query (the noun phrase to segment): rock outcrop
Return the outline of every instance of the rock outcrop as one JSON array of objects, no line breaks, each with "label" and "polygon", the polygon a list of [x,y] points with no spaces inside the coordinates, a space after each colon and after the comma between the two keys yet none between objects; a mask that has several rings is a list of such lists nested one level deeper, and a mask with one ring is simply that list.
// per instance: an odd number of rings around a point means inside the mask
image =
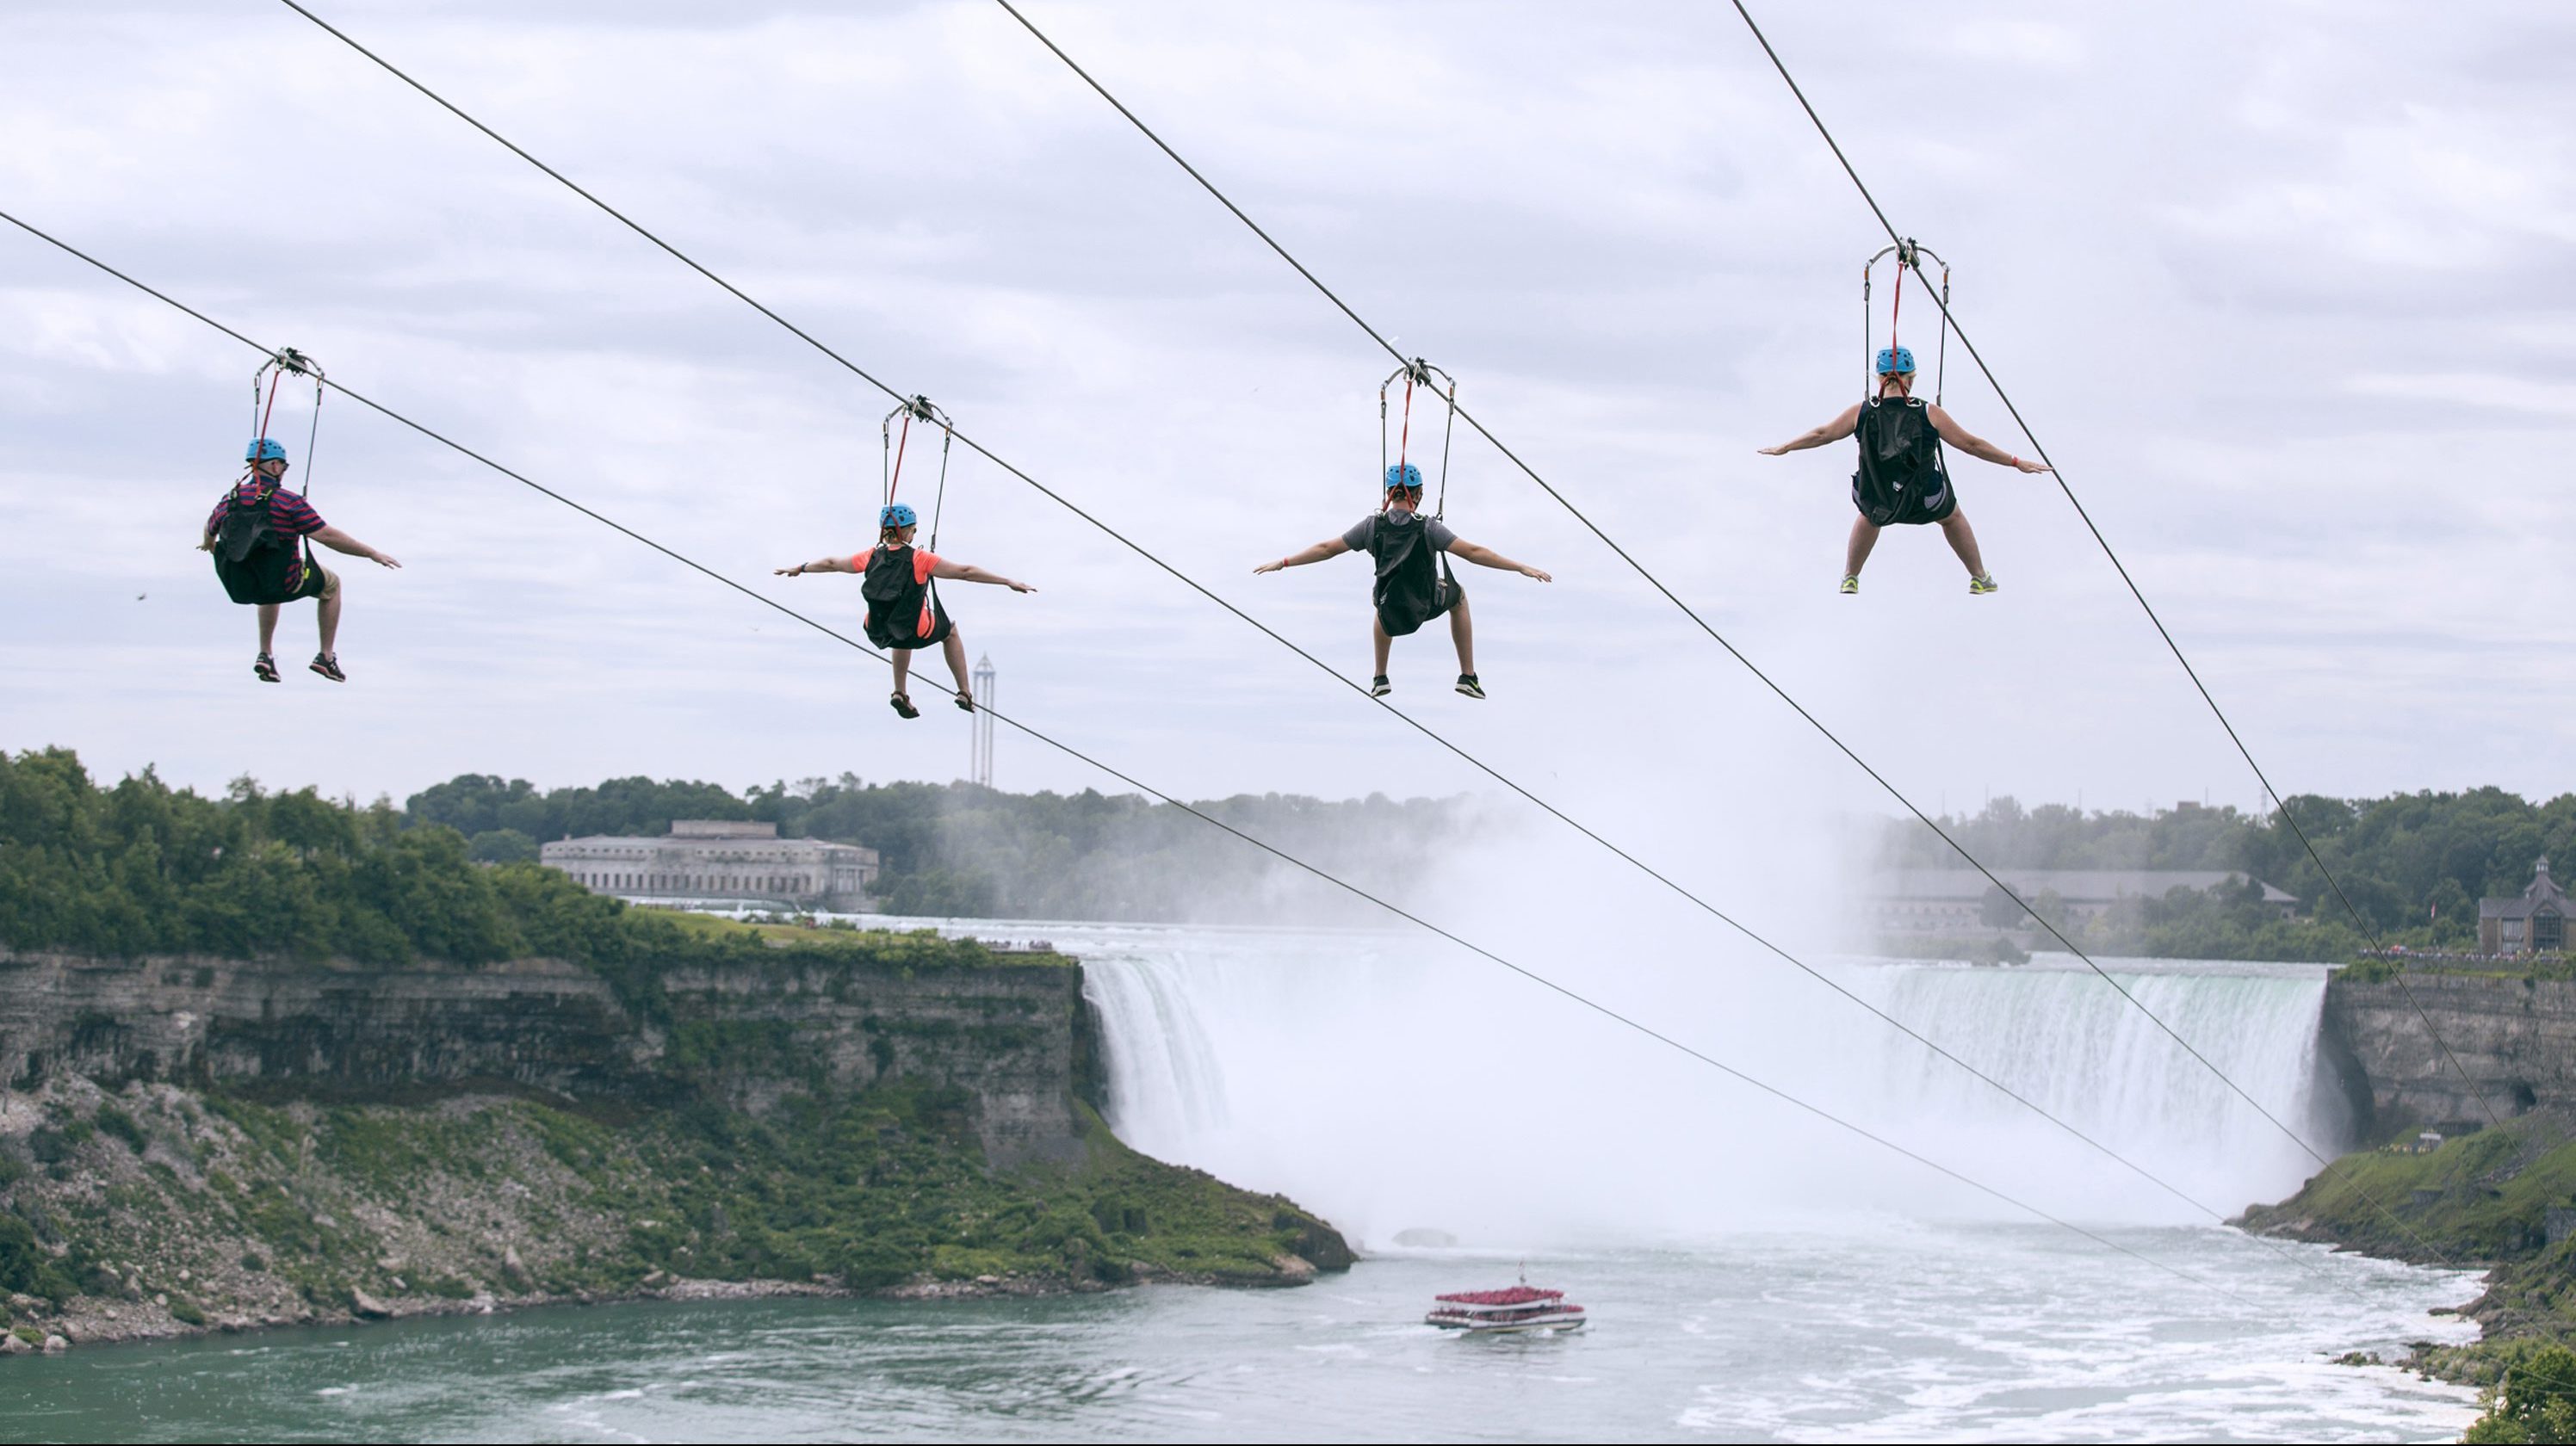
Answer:
[{"label": "rock outcrop", "polygon": [[2409,973],[2404,982],[2356,980],[2338,974],[2328,985],[2321,1025],[2325,1058],[2344,1076],[2355,1104],[2368,1106],[2355,1135],[2377,1140],[2409,1128],[2486,1122],[2489,1108],[2500,1118],[2521,1115],[2540,1105],[2576,1108],[2576,982],[2473,974]]}]

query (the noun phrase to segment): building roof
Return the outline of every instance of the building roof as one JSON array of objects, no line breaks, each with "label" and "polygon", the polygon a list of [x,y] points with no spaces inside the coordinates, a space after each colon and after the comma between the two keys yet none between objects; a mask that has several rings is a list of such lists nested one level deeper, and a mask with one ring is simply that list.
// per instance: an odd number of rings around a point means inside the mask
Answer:
[{"label": "building roof", "polygon": [[[2124,898],[2160,898],[2176,887],[2200,890],[2240,884],[2248,877],[2239,870],[2070,870],[1998,869],[1994,873],[2026,901],[2047,891],[2070,903],[2105,903]],[[1902,869],[1875,875],[1868,891],[1869,897],[1887,900],[1972,903],[1984,900],[1993,884],[1977,869]],[[2274,905],[2295,905],[2298,898],[2264,882],[2261,901]]]},{"label": "building roof", "polygon": [[2551,878],[2548,859],[2544,856],[2537,860],[2532,881],[2519,898],[2489,898],[2481,900],[2479,917],[2482,921],[2492,919],[2502,920],[2527,919],[2539,914],[2554,913],[2564,917],[2576,912],[2566,895]]},{"label": "building roof", "polygon": [[859,845],[807,838],[781,838],[764,835],[741,837],[620,836],[588,836],[552,841],[540,846],[541,858],[547,851],[622,846],[654,850],[680,850],[723,853],[783,850],[802,852],[847,850],[874,858],[877,851]]}]

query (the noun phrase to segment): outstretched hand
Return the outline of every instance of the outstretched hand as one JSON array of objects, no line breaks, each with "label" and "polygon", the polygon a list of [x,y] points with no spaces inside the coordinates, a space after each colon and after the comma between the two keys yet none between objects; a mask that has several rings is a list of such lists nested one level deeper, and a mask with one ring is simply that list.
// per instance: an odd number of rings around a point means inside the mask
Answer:
[{"label": "outstretched hand", "polygon": [[399,570],[402,566],[398,560],[389,555],[379,552],[370,553],[370,559],[386,569]]},{"label": "outstretched hand", "polygon": [[1033,586],[1019,581],[1006,579],[1005,584],[1016,593],[1033,593],[1037,590]]},{"label": "outstretched hand", "polygon": [[1517,569],[1524,576],[1542,582],[1552,582],[1552,577],[1548,572],[1534,567],[1523,566]]},{"label": "outstretched hand", "polygon": [[774,569],[774,575],[790,577],[802,576],[806,571],[805,564],[798,564],[793,566]]},{"label": "outstretched hand", "polygon": [[1282,570],[1284,563],[1279,561],[1274,561],[1256,566],[1253,571],[1255,575],[1267,574]]},{"label": "outstretched hand", "polygon": [[1776,445],[1757,449],[1758,455],[1775,456],[1783,455],[1791,449],[1784,445]]},{"label": "outstretched hand", "polygon": [[2053,468],[2043,463],[2030,459],[2015,457],[2013,463],[2017,470],[2026,474],[2053,473]]}]

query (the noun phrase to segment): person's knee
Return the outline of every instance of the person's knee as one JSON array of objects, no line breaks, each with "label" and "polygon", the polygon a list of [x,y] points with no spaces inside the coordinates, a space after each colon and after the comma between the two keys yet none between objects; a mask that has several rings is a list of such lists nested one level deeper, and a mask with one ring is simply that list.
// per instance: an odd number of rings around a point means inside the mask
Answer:
[{"label": "person's knee", "polygon": [[317,596],[322,602],[334,602],[340,598],[341,577],[330,569],[316,564],[322,579],[322,586]]}]

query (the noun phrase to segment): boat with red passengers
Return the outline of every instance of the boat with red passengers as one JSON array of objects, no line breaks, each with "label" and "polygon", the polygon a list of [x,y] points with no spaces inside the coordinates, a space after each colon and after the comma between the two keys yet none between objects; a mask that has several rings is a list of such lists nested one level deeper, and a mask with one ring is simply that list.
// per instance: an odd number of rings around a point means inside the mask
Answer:
[{"label": "boat with red passengers", "polygon": [[1537,1331],[1574,1331],[1583,1327],[1587,1319],[1584,1306],[1565,1302],[1563,1291],[1531,1287],[1525,1283],[1504,1289],[1444,1294],[1436,1297],[1435,1306],[1425,1317],[1426,1323],[1439,1328],[1474,1333],[1503,1333]]}]

